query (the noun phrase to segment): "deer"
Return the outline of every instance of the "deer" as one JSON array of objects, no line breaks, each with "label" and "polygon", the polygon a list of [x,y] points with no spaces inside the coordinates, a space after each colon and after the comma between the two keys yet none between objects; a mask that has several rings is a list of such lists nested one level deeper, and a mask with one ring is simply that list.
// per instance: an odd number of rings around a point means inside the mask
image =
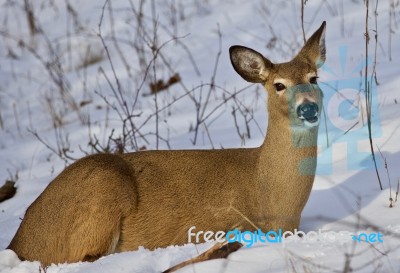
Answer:
[{"label": "deer", "polygon": [[302,212],[310,195],[316,173],[318,128],[321,115],[323,93],[317,82],[318,70],[326,60],[325,37],[326,22],[324,22],[306,42],[297,55],[290,62],[274,63],[256,51],[247,47],[235,45],[229,48],[230,59],[234,69],[245,81],[263,84],[267,94],[268,123],[266,136],[261,146],[254,148],[240,148],[201,150],[166,150],[144,151],[121,154],[96,154],[83,157],[67,167],[55,178],[28,208],[16,233],[7,248],[13,250],[22,260],[39,261],[44,265],[85,261],[93,261],[109,254],[135,250],[141,246],[152,249],[188,243],[187,230],[194,225],[197,230],[226,231],[236,228],[244,230],[253,230],[258,227],[264,230],[276,230],[293,231],[299,227]]}]

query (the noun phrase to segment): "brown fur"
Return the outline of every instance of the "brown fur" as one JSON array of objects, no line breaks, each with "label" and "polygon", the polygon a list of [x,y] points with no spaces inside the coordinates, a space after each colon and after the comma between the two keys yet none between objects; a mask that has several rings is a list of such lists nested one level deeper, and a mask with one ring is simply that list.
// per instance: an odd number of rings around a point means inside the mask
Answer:
[{"label": "brown fur", "polygon": [[[277,229],[292,230],[298,227],[301,213],[308,199],[313,182],[316,164],[316,144],[318,127],[296,131],[290,130],[288,102],[285,95],[277,94],[273,85],[275,78],[285,79],[287,87],[299,84],[309,84],[307,73],[317,73],[318,59],[323,60],[324,50],[320,45],[325,27],[324,23],[298,55],[289,63],[273,64],[256,52],[247,59],[248,49],[234,46],[231,51],[232,64],[241,76],[254,82],[263,82],[269,94],[268,108],[269,112],[268,134],[261,147],[249,149],[154,151],[137,152],[119,155],[99,154],[86,157],[66,168],[44,191],[28,209],[19,229],[8,247],[24,259],[40,261],[45,264],[91,260],[110,253],[133,250],[141,246],[152,249],[171,245],[188,243],[187,231],[193,225],[198,230],[227,231],[236,227],[251,230],[255,229],[242,215],[264,230]],[[301,175],[298,170],[299,162],[308,157],[312,159],[307,164],[312,173],[308,175]],[[301,97],[315,101],[321,106],[321,95],[318,87],[314,93]],[[303,148],[297,147],[294,142],[308,140],[313,145]],[[245,53],[241,56],[237,51]]]}]

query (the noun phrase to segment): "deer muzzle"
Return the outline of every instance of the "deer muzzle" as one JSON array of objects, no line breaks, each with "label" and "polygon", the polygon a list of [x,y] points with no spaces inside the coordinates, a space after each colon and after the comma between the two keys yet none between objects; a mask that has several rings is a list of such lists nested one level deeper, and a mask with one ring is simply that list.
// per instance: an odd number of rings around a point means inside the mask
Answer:
[{"label": "deer muzzle", "polygon": [[311,126],[315,126],[319,124],[319,118],[318,116],[319,112],[319,108],[317,104],[313,102],[307,102],[300,104],[297,108],[297,114],[298,118],[304,120],[307,125]]}]

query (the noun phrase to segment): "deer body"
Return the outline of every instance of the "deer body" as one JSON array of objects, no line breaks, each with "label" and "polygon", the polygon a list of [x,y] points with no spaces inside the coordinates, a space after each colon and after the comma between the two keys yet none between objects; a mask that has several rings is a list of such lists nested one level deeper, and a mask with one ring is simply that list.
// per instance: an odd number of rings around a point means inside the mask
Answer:
[{"label": "deer body", "polygon": [[[301,213],[308,199],[314,179],[316,164],[316,146],[319,114],[322,107],[322,93],[312,80],[325,56],[324,38],[325,22],[318,31],[312,36],[302,50],[290,63],[273,64],[256,52],[244,47],[234,46],[230,51],[232,63],[236,71],[245,79],[252,82],[262,82],[269,93],[268,107],[269,119],[266,139],[259,148],[242,149],[158,151],[137,152],[119,155],[103,154],[89,156],[75,162],[56,177],[28,209],[19,229],[8,247],[13,250],[23,259],[40,261],[45,265],[86,260],[92,261],[106,254],[137,249],[140,245],[150,249],[188,243],[187,230],[196,225],[196,230],[227,231],[237,227],[247,230],[253,230],[255,225],[266,231],[272,229],[292,230],[298,228]],[[299,91],[290,87],[299,85],[312,86],[307,90]]]}]

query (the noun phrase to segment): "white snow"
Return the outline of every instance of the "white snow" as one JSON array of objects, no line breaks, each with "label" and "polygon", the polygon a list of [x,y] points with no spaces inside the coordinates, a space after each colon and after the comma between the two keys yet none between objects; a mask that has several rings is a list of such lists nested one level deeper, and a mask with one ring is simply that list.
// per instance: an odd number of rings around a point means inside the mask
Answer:
[{"label": "white snow", "polygon": [[[104,74],[116,89],[116,84],[106,52],[97,34],[103,6],[103,1],[31,1],[38,25],[44,34],[30,35],[22,1],[0,0],[0,161],[0,184],[9,178],[17,180],[18,191],[15,197],[0,204],[0,250],[5,249],[15,233],[28,206],[66,165],[92,151],[87,144],[95,135],[104,146],[113,128],[117,137],[121,132],[122,123],[116,112],[99,95],[105,96],[111,104],[118,105]],[[155,1],[155,16],[152,12],[151,1],[132,0],[135,9],[143,2],[144,21],[148,42],[152,39],[154,27],[152,20],[157,18],[157,45],[165,43],[156,62],[157,78],[167,80],[174,73],[179,73],[183,84],[176,84],[157,95],[157,105],[161,108],[180,98],[159,115],[159,133],[161,137],[157,144],[156,137],[155,96],[141,96],[149,91],[148,84],[154,75],[151,69],[138,98],[133,114],[140,115],[134,120],[148,140],[138,138],[137,146],[149,149],[194,149],[238,147],[256,147],[262,143],[267,123],[265,103],[266,97],[261,86],[247,84],[232,69],[228,54],[230,45],[240,44],[257,50],[275,62],[288,61],[303,45],[299,1],[228,0],[189,1],[177,0]],[[373,140],[384,190],[380,191],[374,168],[360,168],[372,164],[366,126],[362,126],[360,114],[349,121],[360,121],[359,126],[345,135],[343,131],[329,131],[330,147],[326,149],[326,133],[321,121],[319,169],[310,198],[303,213],[300,229],[305,232],[313,231],[334,232],[346,231],[353,234],[379,232],[383,233],[383,243],[307,241],[289,242],[283,244],[259,243],[249,248],[244,247],[224,260],[214,260],[183,268],[178,272],[344,272],[347,266],[357,272],[400,272],[400,200],[389,209],[389,194],[394,198],[400,175],[400,97],[399,93],[400,27],[400,3],[393,0],[380,0],[377,7],[377,33],[374,12],[376,0],[371,0],[369,12],[369,77],[376,59],[377,95],[373,97]],[[307,38],[320,26],[322,21],[327,21],[326,39],[327,51],[326,65],[320,73],[319,83],[328,98],[333,97],[328,84],[352,79],[352,84],[362,84],[363,63],[365,58],[365,6],[362,0],[338,1],[306,1],[304,23]],[[111,0],[114,21],[110,20],[109,6],[105,7],[101,31],[109,50],[111,60],[128,103],[134,104],[134,95],[144,76],[135,45],[141,45],[136,30],[137,23],[130,1]],[[153,251],[144,249],[106,256],[92,263],[83,263],[53,265],[46,269],[48,273],[135,272],[159,272],[199,254],[213,244],[174,246]],[[41,272],[39,262],[21,262],[11,250],[0,251],[0,273]],[[239,137],[232,114],[232,107],[248,107],[254,111],[254,120],[247,116],[251,137]],[[205,116],[212,113],[199,128],[197,142],[194,146],[195,132],[188,129],[196,125],[195,103],[185,93],[185,87],[199,101],[203,102]],[[57,60],[63,70],[53,76],[64,83],[69,92],[64,99],[45,67],[46,63]],[[35,132],[51,147],[68,148],[71,159],[62,160],[28,131]],[[211,91],[210,101],[204,106],[210,86],[197,87],[203,83],[211,83],[220,41],[221,49],[215,80],[216,89]],[[77,104],[89,100],[87,105],[79,107],[79,114],[67,102],[72,97]],[[242,135],[247,132],[244,117],[238,114],[238,127]],[[230,99],[224,106],[223,99],[244,88],[248,88],[236,96],[239,104]],[[63,126],[54,128],[51,109],[48,100]],[[391,184],[391,193],[388,178],[378,147],[386,160]],[[145,65],[152,59],[151,52],[145,45]],[[85,65],[84,59],[97,59],[92,65]],[[344,122],[343,117],[329,117],[334,122]],[[116,36],[120,51],[115,47],[112,32]],[[375,56],[375,33],[379,34]],[[171,42],[173,35],[181,38]],[[67,12],[69,2],[73,12]],[[57,71],[53,65],[51,71]]]}]

